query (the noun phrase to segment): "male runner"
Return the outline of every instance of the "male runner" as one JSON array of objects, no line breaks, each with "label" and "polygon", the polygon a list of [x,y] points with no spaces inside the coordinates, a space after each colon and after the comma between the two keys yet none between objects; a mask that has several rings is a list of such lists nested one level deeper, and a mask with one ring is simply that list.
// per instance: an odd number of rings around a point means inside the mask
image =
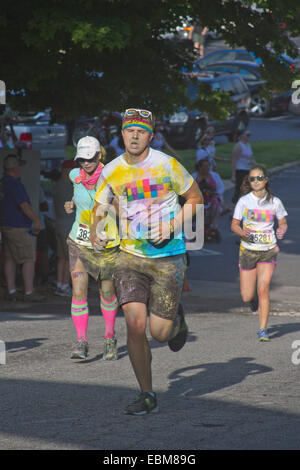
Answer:
[{"label": "male runner", "polygon": [[[137,399],[125,409],[127,414],[140,415],[158,411],[156,396],[152,389],[151,352],[146,335],[147,309],[149,313],[149,326],[152,337],[160,342],[168,341],[170,349],[174,351],[180,350],[186,342],[188,329],[186,325],[180,300],[186,266],[186,250],[181,227],[188,217],[187,204],[192,206],[189,216],[196,212],[196,204],[202,204],[202,195],[193,178],[176,159],[149,147],[153,136],[154,120],[151,111],[139,109],[129,109],[125,111],[122,123],[122,133],[126,152],[112,161],[103,169],[98,185],[93,212],[93,222],[91,228],[91,240],[96,250],[103,248],[103,240],[97,225],[103,218],[103,214],[113,200],[118,200],[119,204],[121,251],[117,261],[114,277],[117,296],[126,318],[128,352],[141,392]],[[184,196],[185,202],[182,209],[178,202],[178,195]]]}]

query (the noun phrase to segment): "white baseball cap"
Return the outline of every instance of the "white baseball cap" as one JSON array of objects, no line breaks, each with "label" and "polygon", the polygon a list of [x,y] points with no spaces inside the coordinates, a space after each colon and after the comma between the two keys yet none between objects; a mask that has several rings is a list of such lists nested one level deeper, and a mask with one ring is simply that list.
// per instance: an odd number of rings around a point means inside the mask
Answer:
[{"label": "white baseball cap", "polygon": [[91,159],[95,156],[95,154],[101,150],[100,143],[95,137],[87,136],[80,139],[77,144],[77,152],[75,157],[74,160],[81,158],[90,160]]}]

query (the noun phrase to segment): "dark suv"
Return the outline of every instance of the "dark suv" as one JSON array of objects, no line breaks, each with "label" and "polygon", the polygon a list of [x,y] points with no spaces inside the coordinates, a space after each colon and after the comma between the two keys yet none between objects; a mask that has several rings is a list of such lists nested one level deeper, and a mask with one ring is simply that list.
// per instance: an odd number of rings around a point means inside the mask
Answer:
[{"label": "dark suv", "polygon": [[[174,147],[180,149],[196,148],[198,142],[208,126],[214,126],[215,130],[215,135],[226,135],[229,141],[233,141],[238,133],[246,129],[249,122],[248,109],[251,99],[249,89],[242,77],[237,74],[226,75],[210,72],[197,75],[197,81],[209,84],[213,90],[221,90],[229,93],[231,98],[236,105],[235,113],[228,118],[225,123],[213,120],[206,114],[196,109],[191,111],[186,108],[181,108],[172,115],[164,119],[163,124],[163,132],[168,142]],[[188,90],[189,97],[193,100],[196,96],[198,88],[189,81]]]}]

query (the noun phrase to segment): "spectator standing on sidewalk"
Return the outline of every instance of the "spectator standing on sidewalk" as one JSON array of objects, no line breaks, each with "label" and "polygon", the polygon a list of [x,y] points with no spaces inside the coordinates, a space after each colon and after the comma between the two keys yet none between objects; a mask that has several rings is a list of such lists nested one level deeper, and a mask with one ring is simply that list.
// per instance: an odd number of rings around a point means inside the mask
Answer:
[{"label": "spectator standing on sidewalk", "polygon": [[231,179],[234,184],[235,182],[235,191],[233,196],[232,201],[235,204],[238,200],[240,196],[240,192],[244,177],[247,176],[250,170],[253,166],[257,164],[253,156],[253,152],[249,140],[250,142],[251,133],[247,130],[240,135],[239,141],[235,145],[233,149],[232,158],[232,174]]},{"label": "spectator standing on sidewalk", "polygon": [[38,234],[37,239],[36,251],[37,255],[36,270],[36,276],[40,285],[44,285],[48,282],[49,270],[48,245],[46,224],[45,221],[45,213],[49,210],[48,203],[45,193],[44,189],[40,185],[40,191],[39,208],[40,212],[39,216],[42,223],[42,228]]},{"label": "spectator standing on sidewalk", "polygon": [[78,167],[76,161],[72,160],[65,160],[61,166],[61,175],[58,181],[54,182],[53,189],[54,221],[56,241],[57,251],[57,277],[55,295],[64,296],[72,296],[72,290],[70,286],[71,279],[69,265],[69,256],[67,242],[67,237],[71,230],[75,217],[75,213],[66,214],[64,206],[66,201],[71,201],[73,196],[73,187],[68,175],[72,169]]},{"label": "spectator standing on sidewalk", "polygon": [[[17,158],[14,154],[10,154],[5,157],[3,166],[4,170],[4,175],[2,181],[2,198],[0,202],[0,225],[2,230],[4,259],[4,271],[8,292],[7,296],[8,300],[41,301],[45,298],[33,291],[35,268],[35,255],[33,239],[29,232],[33,223],[33,232],[36,236],[42,228],[42,223],[38,215],[33,211],[29,197],[25,188],[21,180],[21,175],[22,167],[26,162]],[[16,268],[18,264],[22,264],[22,274],[24,286],[24,295],[18,296],[16,289]]]},{"label": "spectator standing on sidewalk", "polygon": [[193,40],[194,48],[197,52],[199,54],[199,58],[201,58],[204,56],[204,52],[205,36],[207,32],[207,28],[206,26],[204,27],[200,24],[195,24],[190,27],[189,35],[189,39]]}]

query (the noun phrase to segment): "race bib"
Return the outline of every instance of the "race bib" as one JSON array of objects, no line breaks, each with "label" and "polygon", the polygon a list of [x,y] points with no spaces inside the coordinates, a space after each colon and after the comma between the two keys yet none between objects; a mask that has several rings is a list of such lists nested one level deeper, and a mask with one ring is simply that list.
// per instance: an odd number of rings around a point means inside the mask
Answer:
[{"label": "race bib", "polygon": [[250,243],[257,244],[262,245],[260,244],[267,245],[273,243],[273,232],[261,232],[253,231],[249,236],[247,239],[247,242]]},{"label": "race bib", "polygon": [[76,239],[76,243],[83,245],[89,246],[91,245],[90,238],[90,231],[88,225],[83,224],[79,224],[79,226],[77,230]]}]

